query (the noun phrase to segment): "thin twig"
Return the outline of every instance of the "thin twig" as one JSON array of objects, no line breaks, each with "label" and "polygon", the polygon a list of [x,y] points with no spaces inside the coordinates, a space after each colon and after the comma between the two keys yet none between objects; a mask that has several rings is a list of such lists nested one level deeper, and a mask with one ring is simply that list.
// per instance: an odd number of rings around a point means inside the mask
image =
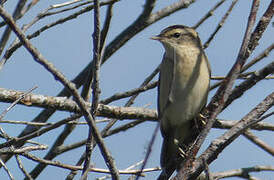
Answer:
[{"label": "thin twig", "polygon": [[[72,1],[68,1],[63,3],[52,5],[49,7],[52,9],[56,8],[60,8],[72,5],[73,4],[77,3],[83,0],[70,0]],[[88,1],[88,3],[92,2],[93,1]]]},{"label": "thin twig", "polygon": [[[251,72],[251,74],[250,74],[243,76],[240,75],[237,79],[244,80],[249,79],[251,77],[252,73],[256,73],[258,72]],[[227,77],[224,76],[211,76],[211,80],[223,80]],[[268,76],[264,78],[262,79],[264,80],[273,80],[274,78],[274,76]]]},{"label": "thin twig", "polygon": [[[84,168],[80,166],[76,166],[62,163],[58,161],[52,161],[43,159],[30,154],[31,153],[20,153],[20,155],[21,155],[33,161],[34,161],[38,162],[43,163],[57,167],[58,167],[70,170],[81,170]],[[102,173],[106,173],[110,174],[112,172],[107,169],[103,169],[91,167],[90,166],[89,171],[93,172]],[[141,172],[138,170],[119,170],[119,174],[126,174],[124,175],[131,174],[137,174]],[[145,168],[143,172],[149,172],[158,171],[161,169],[158,167],[154,168],[150,168],[146,169]]]},{"label": "thin twig", "polygon": [[93,3],[93,1],[86,1],[82,3],[80,3],[74,6],[66,8],[52,12],[48,12],[53,9],[65,7],[78,2],[82,0],[76,0],[78,1],[73,0],[75,1],[66,2],[61,4],[51,5],[51,6],[40,13],[37,17],[41,19],[48,16],[54,15],[65,12],[71,10],[72,10],[77,8],[88,4]]},{"label": "thin twig", "polygon": [[27,125],[40,126],[48,126],[54,124],[52,123],[41,123],[37,122],[39,123],[34,122],[22,121],[8,120],[1,120],[0,123],[15,124],[21,125],[19,124],[23,125]]},{"label": "thin twig", "polygon": [[[73,180],[74,178],[77,174],[77,170],[71,170],[71,172],[67,175],[66,180]],[[84,151],[83,153],[80,157],[76,164],[76,166],[82,166],[80,165],[84,162],[86,154],[85,153]],[[66,152],[66,151],[65,146],[64,149],[65,151],[59,151],[62,152]],[[86,139],[85,141],[84,145],[86,143]],[[69,150],[69,149],[70,148],[66,149]],[[62,148],[61,146],[60,148]]]},{"label": "thin twig", "polygon": [[[59,156],[58,147],[59,147],[63,145],[65,140],[69,135],[72,131],[74,129],[75,125],[66,123],[66,125],[63,130],[56,139],[54,143],[52,144],[50,149],[44,157],[44,159],[50,160],[54,159],[58,154]],[[41,163],[40,163],[35,166],[35,167],[30,173],[33,178],[37,178],[40,173],[46,168],[47,164]],[[73,121],[78,121],[80,116],[74,115],[74,116],[78,117],[74,119]],[[68,121],[68,123],[71,122],[71,121]]]},{"label": "thin twig", "polygon": [[[92,102],[91,111],[93,115],[93,117],[96,113],[98,107],[100,91],[99,81],[100,75],[101,55],[101,46],[103,46],[104,45],[99,43],[101,43],[100,20],[100,9],[99,2],[100,1],[96,0],[94,2],[94,24],[93,43],[93,58],[95,62],[95,66],[91,66],[90,69],[93,69],[93,75],[92,90],[93,88],[92,94],[93,94],[92,98]],[[90,74],[89,74],[90,76],[92,75]]]},{"label": "thin twig", "polygon": [[44,145],[38,145],[36,146],[30,146],[22,147],[17,149],[11,148],[13,149],[4,148],[6,149],[2,149],[1,148],[0,153],[11,153],[18,154],[26,152],[41,150],[44,150],[48,148],[48,146]]},{"label": "thin twig", "polygon": [[274,148],[269,145],[260,139],[256,136],[250,131],[247,131],[243,133],[244,137],[245,137],[255,144],[261,148],[265,151],[272,155],[273,157],[274,155]]},{"label": "thin twig", "polygon": [[17,100],[16,100],[6,109],[0,114],[0,122],[3,118],[7,113],[9,111],[20,101],[25,98],[25,96],[29,94],[37,88],[39,87],[36,86],[32,88],[26,92],[21,95],[20,96]]},{"label": "thin twig", "polygon": [[[136,167],[142,164],[143,164],[143,160],[140,161],[130,166],[123,170],[131,170]],[[109,175],[107,175],[96,179],[97,180],[104,180],[112,177]]]},{"label": "thin twig", "polygon": [[[0,41],[0,55],[1,55],[3,51],[10,36],[11,32],[11,28],[7,26],[4,32]],[[22,0],[18,1],[16,8],[13,14],[13,18],[15,22],[17,21],[21,13],[21,12],[25,5],[27,1],[28,0]]]},{"label": "thin twig", "polygon": [[[157,75],[160,69],[160,63],[149,76],[145,78],[145,79],[142,84],[141,84],[139,88],[143,88]],[[127,107],[131,106],[132,105],[134,101],[137,97],[139,94],[140,93],[136,94],[132,96],[131,97],[127,102],[125,105]]]},{"label": "thin twig", "polygon": [[112,96],[107,98],[100,101],[100,103],[104,104],[108,104],[114,101],[129,97],[133,96],[154,88],[157,87],[158,83],[158,81],[153,81],[155,82],[152,82],[146,85],[144,85],[144,83],[138,88],[133,89],[122,93],[117,93],[113,95]]},{"label": "thin twig", "polygon": [[[21,100],[28,94],[32,92],[33,90],[37,88],[38,87],[35,87],[31,89],[25,93],[24,93],[17,99],[6,109],[0,114],[0,121],[2,121],[2,120],[7,113],[9,111]],[[7,133],[6,134],[4,130],[0,125],[0,130],[1,136],[5,137],[4,138],[8,140],[9,140],[14,138],[10,137]]]},{"label": "thin twig", "polygon": [[6,165],[2,160],[0,157],[0,163],[1,165],[7,173],[9,178],[12,180],[14,180],[14,177],[13,176]]},{"label": "thin twig", "polygon": [[107,9],[106,16],[103,27],[101,31],[101,35],[100,40],[101,40],[100,45],[100,49],[101,55],[103,58],[105,46],[107,38],[107,35],[109,31],[112,18],[113,14],[113,12],[114,2],[109,4]]},{"label": "thin twig", "polygon": [[261,166],[261,165],[259,166],[249,167],[237,169],[226,171],[213,173],[212,175],[214,178],[215,179],[219,179],[233,177],[239,177],[251,179],[250,177],[250,173],[254,172],[269,171],[273,172],[274,171],[274,167],[272,166]]},{"label": "thin twig", "polygon": [[[215,128],[224,129],[229,129],[236,125],[236,122],[237,124],[238,120],[223,120],[217,119],[215,122],[213,127]],[[270,123],[262,122],[260,122],[258,123],[250,128],[250,129],[255,130],[261,131],[264,130],[270,131],[274,131],[274,125]]]},{"label": "thin twig", "polygon": [[273,43],[268,47],[261,53],[259,55],[249,62],[242,68],[241,72],[244,72],[245,71],[258,62],[269,55],[269,54],[274,48],[274,43]]},{"label": "thin twig", "polygon": [[245,56],[248,57],[250,57],[249,56],[257,46],[258,44],[258,42],[262,36],[264,32],[271,20],[274,14],[274,2],[272,1],[271,1],[268,7],[261,18],[260,19],[255,29],[252,34],[248,47],[248,49]]},{"label": "thin twig", "polygon": [[35,131],[30,134],[28,134],[24,136],[18,138],[14,138],[4,143],[0,144],[0,149],[4,147],[8,147],[16,143],[20,143],[25,142],[25,141],[33,138],[36,137],[40,136],[45,133],[53,129],[55,129],[68,122],[76,119],[77,118],[81,117],[82,116],[77,114],[65,119],[55,123],[52,125],[48,127],[46,127],[42,129]]},{"label": "thin twig", "polygon": [[[49,123],[51,122],[45,123],[24,121],[8,120],[4,120],[0,121],[0,123],[13,124],[24,125],[41,126],[49,126],[55,124],[53,123]],[[79,122],[75,120],[70,121],[65,124],[74,125],[87,125],[87,122]],[[103,123],[108,122],[111,120],[107,118],[104,119],[99,119],[94,122],[99,123]]]},{"label": "thin twig", "polygon": [[20,159],[18,154],[15,155],[15,156],[17,164],[19,168],[23,173],[28,180],[33,180],[33,178],[32,178],[24,167],[22,161]]},{"label": "thin twig", "polygon": [[207,19],[213,15],[215,10],[221,5],[225,2],[225,0],[221,0],[214,5],[216,6],[213,6],[200,20],[192,27],[195,29],[196,29]]},{"label": "thin twig", "polygon": [[230,7],[229,8],[225,14],[222,18],[220,22],[218,24],[215,30],[210,36],[206,42],[204,43],[203,48],[206,49],[209,45],[210,43],[213,39],[217,33],[223,26],[226,20],[230,14],[235,5],[238,1],[239,0],[233,0]]},{"label": "thin twig", "polygon": [[[114,106],[99,104],[97,117],[98,116],[121,119],[143,119],[152,120],[156,118],[157,116],[157,112],[153,110],[145,108],[139,107],[124,107]],[[35,94],[30,94],[25,97],[25,102],[29,102],[28,103],[27,105],[23,102],[19,102],[19,104],[28,106],[40,107],[49,108],[53,108],[56,110],[66,111],[74,113],[81,113],[81,111],[76,102],[70,99],[68,99],[64,97],[57,97],[47,96]],[[3,102],[12,102],[18,98],[23,92],[19,91],[9,90],[0,88],[0,101]],[[85,103],[85,106],[89,107],[92,105],[89,103]]]},{"label": "thin twig", "polygon": [[[107,12],[104,24],[104,26],[100,34],[100,66],[101,64],[101,60],[104,55],[105,51],[105,45],[108,31],[109,31],[110,24],[112,17],[113,4],[117,1],[113,1],[113,3],[110,3],[108,6]],[[90,92],[92,88],[91,87],[93,79],[93,74],[96,66],[94,66],[93,62],[89,66],[94,68],[89,68],[88,76],[86,77],[85,82],[83,85],[83,89],[81,94],[83,98],[87,101],[90,97]],[[94,58],[91,60],[93,61]]]},{"label": "thin twig", "polygon": [[114,134],[116,134],[120,132],[125,131],[138,125],[144,122],[147,122],[144,120],[138,120],[131,122],[117,127],[106,132],[106,136],[110,136]]},{"label": "thin twig", "polygon": [[[33,1],[28,4],[29,5],[24,6],[22,10],[20,11],[22,12],[18,12],[17,19],[17,20],[23,17],[24,14],[26,13],[34,6],[40,1],[38,0],[31,0]],[[4,21],[0,22],[0,28],[6,25],[6,23],[7,22]],[[3,3],[3,0],[2,1]]]},{"label": "thin twig", "polygon": [[144,161],[140,169],[140,171],[141,172],[137,173],[135,180],[138,180],[145,167],[147,162],[148,162],[149,157],[152,151],[152,147],[154,143],[158,132],[160,128],[160,124],[158,122],[154,130],[150,141],[148,146],[147,151],[145,156]]},{"label": "thin twig", "polygon": [[[274,48],[274,44],[272,44],[267,48],[260,54],[248,63],[244,65],[242,69],[241,68],[241,73],[242,73],[254,65],[265,57],[267,57],[269,54]],[[216,88],[220,85],[221,85],[222,82],[218,82],[216,83],[212,85],[211,84],[210,90],[212,90]]]},{"label": "thin twig", "polygon": [[24,14],[26,13],[39,2],[39,0],[32,0],[31,2],[22,9],[20,19],[23,15]]},{"label": "thin twig", "polygon": [[236,87],[233,90],[231,94],[228,98],[223,108],[223,109],[227,107],[229,105],[236,99],[237,99],[242,96],[244,92],[245,92],[252,87],[258,82],[263,79],[268,75],[274,73],[274,61],[269,64],[268,64],[260,70],[256,72],[249,78],[245,81],[241,83]]}]

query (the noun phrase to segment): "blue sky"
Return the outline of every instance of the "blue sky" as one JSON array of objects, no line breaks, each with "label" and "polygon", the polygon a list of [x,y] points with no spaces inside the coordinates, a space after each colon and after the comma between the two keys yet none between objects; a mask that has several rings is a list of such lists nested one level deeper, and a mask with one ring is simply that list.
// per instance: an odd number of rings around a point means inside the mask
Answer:
[{"label": "blue sky", "polygon": [[[157,22],[135,36],[120,49],[102,66],[100,76],[101,98],[106,98],[118,92],[123,92],[138,87],[142,82],[157,66],[161,61],[164,50],[160,43],[149,40],[151,36],[158,34],[163,28],[175,24],[193,25],[218,1],[197,1],[187,9],[181,10]],[[73,20],[50,29],[31,41],[43,55],[57,67],[67,78],[72,79],[89,63],[93,56],[92,51],[93,13],[89,12]],[[41,66],[34,61],[25,48],[20,47],[13,55],[0,73],[0,87],[15,90],[26,91],[36,85],[39,87],[33,93],[54,96],[62,89],[62,85],[58,82]],[[234,63],[237,56],[244,33],[251,5],[251,1],[239,1],[236,5],[224,26],[214,39],[206,51],[212,70],[212,75],[225,75]],[[122,170],[143,159],[156,123],[148,122],[126,131],[105,139],[107,145],[116,161],[117,167]],[[273,165],[273,158],[243,137],[240,137],[221,153],[216,161],[210,165],[210,171],[214,172],[258,165]],[[273,80],[265,80],[260,82],[243,96],[240,100],[236,100],[233,104],[217,117],[229,120],[238,120],[248,113],[251,109],[273,91]],[[122,0],[115,4],[113,11],[114,15],[107,40],[107,44],[132,22],[142,10],[145,1],[136,1]],[[227,0],[208,20],[197,29],[202,42],[206,41],[210,34],[214,31],[217,24],[232,2]],[[18,105],[4,117],[8,120],[30,121],[42,110],[39,108],[31,108]],[[133,106],[140,107],[146,106],[151,109],[156,109],[156,88],[138,96]],[[268,27],[261,40],[259,45],[249,59],[249,61],[273,43],[273,27]],[[23,18],[18,21],[20,25],[28,23],[39,12],[52,4],[60,3],[66,1],[42,1]],[[55,167],[47,167],[46,171],[41,174],[37,179],[63,179],[68,172]],[[149,161],[146,167],[152,167],[159,166],[159,158],[162,139],[159,132]],[[71,152],[66,153],[55,158],[65,163],[75,164],[85,148],[81,147]],[[64,143],[69,144],[85,139],[88,131],[86,126],[78,126],[71,136]],[[51,145],[56,137],[63,129],[63,127],[33,140],[46,144]],[[22,125],[14,125],[0,124],[10,136],[17,136],[25,126]],[[97,167],[106,168],[104,161],[96,147],[92,157],[92,163]],[[50,16],[31,28],[26,34],[32,33],[45,24],[56,21],[61,16]],[[15,160],[11,159],[7,164],[16,179],[22,179],[22,174],[16,166]],[[210,141],[224,133],[223,130],[212,129],[202,149],[204,149],[209,145]],[[255,132],[259,137],[273,147],[274,143],[271,132]],[[268,57],[250,69],[254,71],[260,69],[273,60],[273,52]],[[59,112],[50,117],[49,122],[56,122],[71,114],[66,112]],[[158,0],[154,12],[176,1],[172,0]],[[267,7],[271,0],[263,0],[258,11],[257,22]],[[263,179],[270,179],[274,173],[265,172],[253,174]],[[10,0],[5,6],[11,15],[16,1]],[[34,163],[23,158],[24,164],[29,172],[34,167]],[[158,173],[149,173],[144,179],[153,179]],[[0,113],[10,104],[0,103]],[[113,105],[122,106],[127,100],[123,100],[113,103]],[[7,177],[6,173],[0,168],[0,177]],[[130,122],[126,120],[118,123],[115,127]],[[101,174],[91,174],[90,179],[101,176]],[[101,9],[102,21],[106,8],[105,7]],[[40,153],[33,153],[42,157],[46,152]],[[266,122],[273,122],[273,117],[266,120]],[[99,129],[103,128],[105,124],[99,124]],[[214,93],[210,92],[209,101]],[[11,43],[14,37],[14,33],[9,43]],[[0,28],[1,34],[4,28]],[[120,179],[126,179],[126,175]]]}]

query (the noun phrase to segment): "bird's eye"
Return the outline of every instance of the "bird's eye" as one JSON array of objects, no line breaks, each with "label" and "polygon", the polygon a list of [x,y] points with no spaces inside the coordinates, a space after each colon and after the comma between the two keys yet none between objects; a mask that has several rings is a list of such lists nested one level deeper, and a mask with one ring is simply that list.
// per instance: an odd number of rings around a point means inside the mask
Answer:
[{"label": "bird's eye", "polygon": [[179,38],[181,34],[179,33],[175,33],[174,32],[173,37],[178,38]]}]

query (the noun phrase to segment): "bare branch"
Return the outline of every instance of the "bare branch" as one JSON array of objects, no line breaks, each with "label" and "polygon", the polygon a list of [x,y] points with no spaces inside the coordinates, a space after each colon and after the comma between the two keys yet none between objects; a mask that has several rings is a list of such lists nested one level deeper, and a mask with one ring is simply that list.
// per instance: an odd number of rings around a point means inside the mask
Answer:
[{"label": "bare branch", "polygon": [[273,43],[268,47],[260,54],[252,60],[245,65],[242,69],[241,72],[244,72],[245,71],[258,62],[269,55],[269,54],[274,48],[274,43]]},{"label": "bare branch", "polygon": [[[4,49],[9,38],[11,33],[11,29],[10,27],[6,27],[5,31],[4,32],[0,41],[0,55],[1,55]],[[19,17],[21,13],[21,12],[25,5],[27,1],[28,0],[23,0],[19,1],[15,10],[13,14],[13,18],[15,22],[16,22],[16,21]]]},{"label": "bare branch", "polygon": [[13,102],[6,110],[5,108],[5,112],[4,110],[0,115],[0,122],[9,110],[10,111],[19,101],[20,101],[26,97],[26,95],[27,95],[29,94],[37,88],[37,86],[36,86],[32,88],[18,97],[18,99]]},{"label": "bare branch", "polygon": [[[117,93],[108,98],[101,100],[100,103],[104,104],[108,104],[114,101],[124,98],[130,97],[130,96],[134,97],[136,95],[146,91],[154,88],[157,87],[158,83],[158,81],[153,81],[155,82],[152,82],[146,85],[144,85],[144,83],[138,88],[132,89],[132,90],[121,93]],[[133,103],[129,103],[127,104],[131,104]],[[129,102],[132,102],[132,98],[131,101]]]},{"label": "bare branch", "polygon": [[2,160],[0,157],[0,163],[2,167],[3,165],[4,170],[7,172],[8,176],[11,180],[14,180],[14,177],[13,176],[6,165]]},{"label": "bare branch", "polygon": [[[229,129],[236,125],[238,122],[239,121],[227,120],[223,120],[217,119],[215,122],[214,126],[213,126],[214,128],[225,129]],[[263,131],[262,130],[274,131],[274,125],[269,123],[264,122],[260,122],[250,128],[253,130]]]},{"label": "bare branch", "polygon": [[232,93],[231,94],[228,98],[223,108],[225,108],[229,105],[236,99],[242,96],[244,92],[248,90],[252,87],[259,81],[263,79],[268,75],[273,73],[274,71],[274,62],[271,62],[271,63],[267,65],[262,69],[258,71],[251,75],[251,77],[247,79],[247,80],[243,82],[233,89]]},{"label": "bare branch", "polygon": [[232,170],[222,172],[218,172],[214,173],[213,174],[214,179],[218,179],[232,177],[239,177],[246,178],[250,179],[250,173],[253,172],[270,171],[274,171],[274,167],[272,166],[256,166],[252,167],[243,168]]},{"label": "bare branch", "polygon": [[77,118],[78,118],[82,115],[74,115],[70,117],[53,124],[53,125],[50,126],[42,129],[40,130],[35,131],[32,133],[26,135],[22,137],[16,138],[14,138],[4,143],[0,144],[0,149],[4,147],[6,147],[10,146],[14,144],[19,144],[23,143],[27,140],[32,139],[32,138],[40,136],[45,133],[49,131],[58,127],[59,127],[67,122],[74,120]]},{"label": "bare branch", "polygon": [[[42,159],[33,155],[32,155],[28,153],[22,153],[19,155],[21,155],[33,161],[34,161],[47,164],[47,165],[51,165],[53,166],[62,168],[70,170],[81,170],[84,169],[80,166],[75,166],[62,163],[58,161],[53,161]],[[91,167],[90,166],[89,171],[94,172],[101,173],[105,173],[109,174],[111,173],[110,171],[106,169],[103,169]],[[141,172],[138,170],[119,170],[119,174],[137,174]],[[158,167],[154,168],[150,168],[146,169],[145,168],[143,172],[147,172],[158,171],[161,169]]]},{"label": "bare branch", "polygon": [[214,7],[211,8],[213,9],[210,9],[197,23],[192,27],[195,29],[196,29],[207,19],[214,14],[214,11],[226,1],[224,0],[220,0],[220,1],[216,3]]},{"label": "bare branch", "polygon": [[[241,69],[241,73],[242,73],[248,69],[261,60],[265,57],[267,57],[269,53],[273,50],[274,46],[274,44],[271,44],[268,48],[264,50],[261,54],[256,57],[248,63],[242,67],[244,68]],[[222,82],[218,82],[214,84],[210,87],[210,90],[212,90],[218,87]]]},{"label": "bare branch", "polygon": [[215,30],[210,36],[206,42],[204,43],[203,48],[206,49],[208,47],[210,43],[213,39],[217,33],[223,26],[226,20],[230,14],[235,5],[238,1],[239,0],[233,0],[230,7],[229,8],[225,14],[222,18]]},{"label": "bare branch", "polygon": [[260,119],[260,116],[264,113],[270,108],[274,105],[274,92],[269,95],[251,111],[245,116],[233,127],[228,131],[220,137],[214,140],[206,150],[193,162],[193,166],[191,169],[191,173],[186,175],[188,178],[192,178],[198,176],[204,168],[203,165],[203,159],[205,159],[208,164],[209,164],[217,158],[217,157],[223,150],[226,147],[231,143],[248,128],[263,119],[264,118]]},{"label": "bare branch", "polygon": [[26,177],[27,178],[29,179],[27,180],[33,180],[33,178],[32,178],[24,167],[22,162],[19,157],[19,155],[15,155],[16,161],[19,168],[23,173]]},{"label": "bare branch", "polygon": [[[28,94],[21,102],[17,103],[20,104],[28,106],[32,106],[48,108],[54,108],[55,110],[59,110],[72,112],[77,113],[81,113],[81,111],[76,102],[65,97],[56,97],[40,95],[32,94]],[[157,116],[157,112],[156,111],[144,108],[134,107],[122,107],[99,104],[97,116],[103,116],[111,118],[124,119],[140,119],[155,120]],[[0,88],[0,101],[3,102],[12,102],[22,95],[24,93],[23,92],[11,90],[8,90]],[[86,108],[88,108],[92,107],[90,103],[85,103]]]},{"label": "bare branch", "polygon": [[138,180],[145,167],[147,162],[148,162],[149,157],[152,151],[152,147],[155,141],[157,133],[158,132],[160,128],[160,124],[158,122],[154,130],[148,146],[147,151],[145,156],[144,161],[140,169],[140,171],[137,175],[135,179],[136,180]]},{"label": "bare branch", "polygon": [[274,153],[274,148],[273,148],[263,141],[257,137],[251,132],[249,131],[247,131],[243,133],[244,136],[252,142],[257,145],[265,151],[272,155],[273,157]]},{"label": "bare branch", "polygon": [[40,150],[44,150],[48,148],[48,146],[44,145],[40,145],[36,146],[30,146],[22,147],[18,149],[11,148],[10,150],[10,148],[2,149],[1,148],[0,153],[10,153],[19,154],[27,152]]}]

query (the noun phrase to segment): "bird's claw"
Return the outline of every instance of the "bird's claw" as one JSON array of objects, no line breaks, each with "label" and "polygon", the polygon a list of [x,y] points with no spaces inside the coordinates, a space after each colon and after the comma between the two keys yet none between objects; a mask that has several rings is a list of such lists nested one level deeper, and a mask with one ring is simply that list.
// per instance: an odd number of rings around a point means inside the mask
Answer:
[{"label": "bird's claw", "polygon": [[179,154],[182,158],[185,158],[186,157],[186,153],[184,151],[179,145],[179,141],[176,139],[174,139],[174,144],[178,146]]},{"label": "bird's claw", "polygon": [[206,125],[206,120],[205,122],[206,118],[203,114],[199,113],[198,117],[199,115],[199,118],[204,126]]}]

